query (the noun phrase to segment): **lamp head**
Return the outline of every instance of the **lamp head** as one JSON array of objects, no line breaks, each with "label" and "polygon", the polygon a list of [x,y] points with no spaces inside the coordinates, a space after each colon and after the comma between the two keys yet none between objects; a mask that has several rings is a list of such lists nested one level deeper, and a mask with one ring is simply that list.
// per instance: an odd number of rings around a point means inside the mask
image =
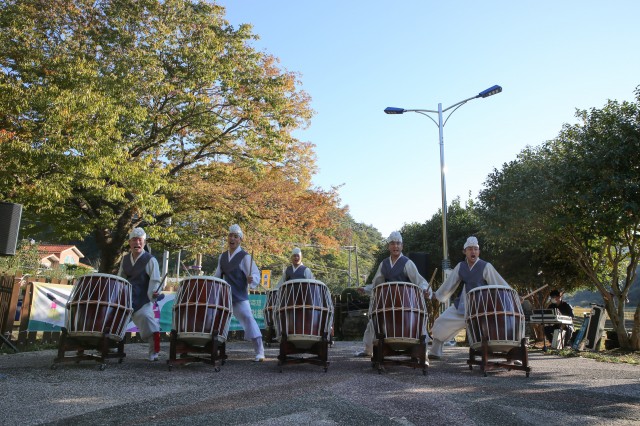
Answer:
[{"label": "lamp head", "polygon": [[405,109],[396,107],[388,107],[383,111],[387,114],[403,114],[405,111]]},{"label": "lamp head", "polygon": [[495,85],[479,93],[477,97],[485,98],[499,93],[502,91],[502,87],[498,85]]}]

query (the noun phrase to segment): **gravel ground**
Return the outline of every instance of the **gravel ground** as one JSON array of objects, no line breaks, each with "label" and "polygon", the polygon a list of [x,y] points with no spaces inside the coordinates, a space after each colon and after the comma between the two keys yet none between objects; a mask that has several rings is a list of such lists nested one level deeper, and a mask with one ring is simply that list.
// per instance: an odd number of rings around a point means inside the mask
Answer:
[{"label": "gravel ground", "polygon": [[432,362],[427,375],[406,366],[390,366],[382,375],[372,368],[369,359],[352,357],[361,346],[360,342],[336,342],[329,352],[330,366],[326,374],[321,367],[309,364],[285,365],[281,374],[276,361],[277,347],[266,348],[267,362],[254,364],[249,343],[236,341],[227,343],[228,360],[218,373],[209,365],[200,363],[178,366],[169,371],[166,364],[168,343],[164,343],[160,362],[150,362],[145,359],[147,344],[129,344],[125,346],[126,358],[121,365],[111,359],[103,372],[96,363],[62,364],[54,371],[50,367],[57,352],[53,350],[0,355],[0,424],[187,424],[300,425],[395,425],[453,424],[460,425],[600,425],[623,425],[640,424],[640,366],[604,363],[582,358],[563,358],[534,350],[529,353],[532,371],[528,379],[522,371],[496,370],[484,377],[477,366],[471,372],[466,364],[469,349],[458,347],[445,348],[445,359]]}]

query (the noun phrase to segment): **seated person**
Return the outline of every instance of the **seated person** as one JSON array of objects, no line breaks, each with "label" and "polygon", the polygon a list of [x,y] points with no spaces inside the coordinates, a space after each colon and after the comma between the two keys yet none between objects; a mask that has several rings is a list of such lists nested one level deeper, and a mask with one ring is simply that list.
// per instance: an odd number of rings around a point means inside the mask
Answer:
[{"label": "seated person", "polygon": [[[573,307],[562,299],[563,294],[556,290],[550,292],[551,304],[546,308],[551,309],[557,309],[560,315],[568,316],[574,319]],[[574,329],[573,324],[554,324],[545,326],[545,336],[549,342],[553,342],[553,334],[556,329],[564,329],[565,333],[564,346],[568,345],[572,337]]]}]

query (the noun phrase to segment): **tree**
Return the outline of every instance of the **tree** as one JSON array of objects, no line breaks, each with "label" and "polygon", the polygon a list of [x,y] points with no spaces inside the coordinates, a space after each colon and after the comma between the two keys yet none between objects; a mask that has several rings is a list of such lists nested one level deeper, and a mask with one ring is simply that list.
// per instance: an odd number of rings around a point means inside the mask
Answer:
[{"label": "tree", "polygon": [[551,217],[556,217],[559,212],[550,205],[545,202],[546,198],[557,191],[554,187],[555,178],[548,166],[549,160],[537,149],[527,148],[518,155],[516,160],[504,165],[500,171],[495,170],[487,178],[479,195],[478,212],[484,233],[491,244],[494,261],[500,265],[501,274],[508,278],[523,295],[542,288],[545,284],[550,287],[532,300],[535,307],[542,307],[551,289],[556,288],[571,291],[584,286],[584,277],[577,266],[569,260],[552,235],[547,225]]},{"label": "tree", "polygon": [[[310,187],[310,176],[315,172],[313,146],[293,138],[292,131],[307,125],[312,115],[307,94],[297,88],[298,75],[279,69],[276,58],[250,48],[250,41],[256,38],[247,24],[234,28],[224,20],[224,8],[201,1],[175,0],[67,0],[55,1],[4,1],[0,5],[0,112],[0,197],[24,204],[25,222],[53,227],[61,239],[81,239],[92,233],[101,252],[100,271],[113,272],[131,228],[142,225],[161,246],[186,248],[194,252],[210,249],[232,222],[252,225],[258,235],[295,236],[337,244],[325,230],[342,215],[335,190],[323,191]],[[307,230],[301,233],[284,219],[285,213],[300,213],[304,208],[309,217]],[[269,246],[267,237],[256,248]]]},{"label": "tree", "polygon": [[636,102],[609,101],[604,108],[576,112],[581,124],[565,125],[557,138],[536,149],[525,150],[519,157],[519,161],[506,166],[488,179],[489,187],[480,197],[487,210],[504,229],[503,235],[517,242],[528,240],[531,247],[545,249],[562,262],[569,262],[580,271],[585,280],[599,291],[603,298],[607,312],[623,348],[640,349],[640,305],[636,309],[632,334],[630,340],[624,325],[624,311],[625,301],[636,275],[640,245],[640,89],[636,89]]},{"label": "tree", "polygon": [[[281,243],[279,247],[285,247],[285,252],[272,258],[269,268],[275,272],[272,278],[279,279],[284,269],[290,262],[290,252],[293,247],[300,246],[303,252],[303,263],[312,269],[315,277],[329,286],[332,294],[339,294],[343,289],[356,286],[359,281],[362,286],[366,277],[373,268],[378,267],[372,254],[377,247],[381,237],[379,232],[372,226],[357,222],[347,213],[342,221],[333,231],[333,237],[339,242],[339,246],[323,244],[318,240],[311,243],[296,241]],[[356,268],[356,254],[357,256],[357,271]]]}]

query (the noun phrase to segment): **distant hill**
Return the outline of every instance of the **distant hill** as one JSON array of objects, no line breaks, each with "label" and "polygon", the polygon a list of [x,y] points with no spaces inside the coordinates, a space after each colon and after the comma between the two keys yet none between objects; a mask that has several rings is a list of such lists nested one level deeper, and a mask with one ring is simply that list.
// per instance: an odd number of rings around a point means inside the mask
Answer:
[{"label": "distant hill", "polygon": [[[572,295],[565,295],[564,299],[573,306],[586,307],[590,306],[591,303],[602,304],[603,302],[602,297],[598,291],[582,290],[584,291],[579,291]],[[628,296],[629,300],[626,306],[628,308],[635,308],[640,302],[640,267],[636,274],[636,279],[632,286]]]}]

